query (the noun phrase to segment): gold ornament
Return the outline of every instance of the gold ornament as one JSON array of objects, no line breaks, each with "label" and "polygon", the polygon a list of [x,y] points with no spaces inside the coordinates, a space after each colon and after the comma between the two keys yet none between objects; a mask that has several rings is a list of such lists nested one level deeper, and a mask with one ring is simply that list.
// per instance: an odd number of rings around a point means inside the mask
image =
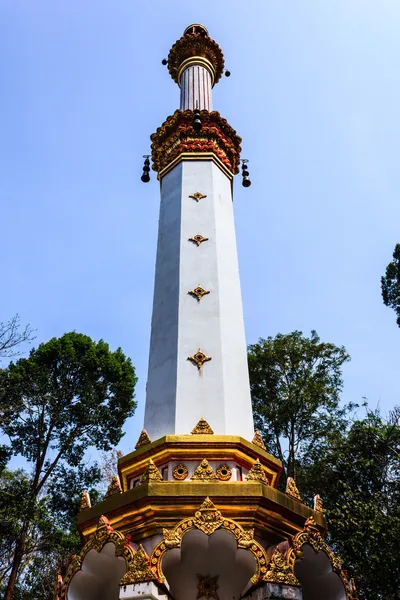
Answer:
[{"label": "gold ornament", "polygon": [[268,570],[263,578],[266,582],[283,585],[300,586],[300,583],[292,572],[290,567],[285,558],[278,548],[276,548],[272,556],[268,566]]},{"label": "gold ornament", "polygon": [[163,528],[163,535],[165,544],[168,549],[179,547],[180,547],[181,542],[181,538],[176,534],[174,530],[169,530],[165,528]]},{"label": "gold ornament", "polygon": [[141,544],[136,552],[135,552],[128,571],[124,575],[119,585],[125,585],[149,582],[157,579],[150,566],[150,560],[142,545]]},{"label": "gold ornament", "polygon": [[82,494],[81,498],[80,509],[83,510],[89,508],[91,508],[91,503],[89,493],[86,491],[85,490]]},{"label": "gold ornament", "polygon": [[192,290],[188,291],[188,293],[196,298],[199,303],[200,301],[204,295],[210,294],[210,291],[206,290],[199,285],[197,287]]},{"label": "gold ornament", "polygon": [[231,479],[232,473],[231,469],[225,464],[224,464],[217,468],[216,473],[218,479],[222,481],[227,481]]},{"label": "gold ornament", "polygon": [[256,431],[252,441],[253,444],[258,446],[265,450],[266,450],[266,448],[260,433],[258,432],[260,431]]},{"label": "gold ornament", "polygon": [[194,428],[191,433],[194,434],[212,434],[214,433],[207,421],[202,417]]},{"label": "gold ornament", "polygon": [[196,364],[197,368],[200,370],[204,363],[212,360],[212,358],[207,356],[202,352],[200,348],[199,348],[197,352],[192,356],[189,356],[188,359],[189,360],[195,364]]},{"label": "gold ornament", "polygon": [[137,449],[143,446],[151,443],[151,441],[145,429],[143,429],[135,446],[135,449]]},{"label": "gold ornament", "polygon": [[195,192],[194,194],[190,195],[189,194],[189,198],[191,198],[197,201],[198,202],[202,199],[207,197],[207,195],[205,195],[200,192]]},{"label": "gold ornament", "polygon": [[208,482],[217,480],[216,475],[212,467],[208,463],[207,459],[203,459],[199,466],[195,470],[190,480],[199,480]]},{"label": "gold ornament", "polygon": [[114,475],[111,480],[110,484],[105,495],[105,498],[118,494],[121,494],[123,490],[122,489],[120,481],[118,475]]},{"label": "gold ornament", "polygon": [[140,480],[140,484],[157,481],[161,481],[163,480],[160,472],[156,466],[155,465],[152,459],[149,459],[148,465],[147,465],[146,469],[142,475]]},{"label": "gold ornament", "polygon": [[188,475],[188,470],[185,465],[181,464],[178,464],[173,470],[173,476],[175,480],[182,481],[186,479]]},{"label": "gold ornament", "polygon": [[205,237],[200,234],[196,234],[196,235],[190,238],[188,238],[188,241],[191,241],[197,244],[198,247],[204,242],[209,240],[209,238]]},{"label": "gold ornament", "polygon": [[322,513],[324,512],[323,507],[323,502],[319,494],[318,494],[314,496],[314,510],[318,512]]},{"label": "gold ornament", "polygon": [[245,477],[247,481],[259,481],[268,485],[269,485],[269,482],[267,478],[264,470],[259,460],[260,459],[257,459]]},{"label": "gold ornament", "polygon": [[219,597],[217,593],[218,586],[217,582],[219,575],[212,577],[208,575],[204,576],[197,574],[198,582],[197,589],[198,587],[198,592],[195,600],[197,600],[203,597],[207,599],[214,598],[215,600],[219,600]]},{"label": "gold ornament", "polygon": [[207,535],[210,535],[220,527],[221,527],[224,521],[221,513],[215,506],[211,500],[207,497],[204,501],[199,509],[195,514],[194,523],[195,526],[202,531]]},{"label": "gold ornament", "polygon": [[299,492],[294,479],[292,477],[288,477],[287,482],[286,489],[285,491],[287,495],[296,500],[301,501],[300,493]]}]

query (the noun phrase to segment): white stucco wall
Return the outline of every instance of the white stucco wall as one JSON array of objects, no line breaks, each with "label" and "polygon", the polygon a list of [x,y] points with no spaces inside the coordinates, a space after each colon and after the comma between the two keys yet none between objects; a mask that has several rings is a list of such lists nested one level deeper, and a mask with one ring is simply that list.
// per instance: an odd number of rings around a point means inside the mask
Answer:
[{"label": "white stucco wall", "polygon": [[[254,434],[247,366],[246,350],[230,181],[212,161],[182,161],[162,179],[162,185],[154,301],[145,418],[144,426],[153,440],[166,434],[188,434],[203,415],[217,434],[240,435],[251,440]],[[187,358],[199,349],[213,358],[199,370]],[[198,285],[211,292],[199,302],[187,293]],[[187,239],[199,233],[210,239],[198,246]],[[198,191],[207,196],[198,202],[188,196]]]}]

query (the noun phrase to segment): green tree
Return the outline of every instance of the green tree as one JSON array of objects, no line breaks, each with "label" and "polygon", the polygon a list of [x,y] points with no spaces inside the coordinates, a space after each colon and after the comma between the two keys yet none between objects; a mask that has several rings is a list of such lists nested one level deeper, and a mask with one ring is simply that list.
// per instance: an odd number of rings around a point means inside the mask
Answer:
[{"label": "green tree", "polygon": [[[28,358],[21,358],[0,372],[0,423],[4,432],[9,438],[13,454],[21,455],[32,464],[32,473],[17,536],[14,541],[12,563],[5,594],[5,600],[12,600],[17,579],[25,555],[29,532],[41,495],[52,489],[51,502],[56,502],[60,483],[75,480],[76,474],[85,469],[85,451],[92,446],[108,452],[122,438],[122,427],[127,417],[133,414],[136,404],[133,398],[136,379],[133,366],[119,348],[113,353],[104,341],[95,343],[87,336],[73,332],[43,344],[32,350]],[[62,493],[58,501],[63,502]]]},{"label": "green tree", "polygon": [[386,423],[377,412],[369,412],[365,419],[355,421],[347,431],[334,430],[323,442],[311,448],[309,453],[303,456],[298,467],[297,481],[304,500],[309,503],[315,493],[322,495],[328,521],[328,542],[342,558],[346,567],[354,574],[359,593],[360,600],[394,600],[399,598],[400,580],[398,541],[400,537],[400,410],[396,409]]},{"label": "green tree", "polygon": [[342,388],[342,365],[350,359],[344,347],[338,347],[333,344],[321,342],[316,332],[312,330],[310,338],[304,337],[299,330],[286,335],[279,334],[274,338],[261,339],[247,349],[251,391],[255,424],[271,452],[278,455],[284,466],[282,483],[285,484],[287,476],[295,477],[296,461],[300,454],[305,452],[319,439],[324,437],[334,428],[344,427],[346,414],[353,406],[339,407],[339,395]]},{"label": "green tree", "polygon": [[393,254],[393,260],[387,265],[385,275],[381,279],[381,286],[383,301],[385,305],[393,309],[397,316],[396,322],[400,328],[400,244],[396,244]]}]

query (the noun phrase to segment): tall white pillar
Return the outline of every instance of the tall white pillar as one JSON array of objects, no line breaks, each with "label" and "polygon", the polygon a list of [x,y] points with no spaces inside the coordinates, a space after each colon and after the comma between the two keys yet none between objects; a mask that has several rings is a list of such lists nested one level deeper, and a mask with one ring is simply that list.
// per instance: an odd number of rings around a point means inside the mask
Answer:
[{"label": "tall white pillar", "polygon": [[180,110],[192,110],[196,109],[212,111],[212,77],[210,71],[205,67],[197,64],[187,67],[182,73],[180,81],[181,93]]}]

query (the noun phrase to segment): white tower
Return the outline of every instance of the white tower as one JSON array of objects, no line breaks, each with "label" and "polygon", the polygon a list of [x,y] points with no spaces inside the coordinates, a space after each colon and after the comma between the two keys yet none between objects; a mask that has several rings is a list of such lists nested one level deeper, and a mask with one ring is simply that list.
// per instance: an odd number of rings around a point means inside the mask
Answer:
[{"label": "white tower", "polygon": [[233,175],[238,172],[241,139],[218,112],[211,112],[211,89],[222,75],[224,63],[222,52],[202,25],[191,25],[174,45],[169,53],[168,66],[171,76],[181,87],[181,109],[175,112],[152,137],[153,168],[157,171],[161,186],[161,199],[152,324],[144,427],[153,440],[168,434],[188,434],[203,416],[216,434],[238,435],[251,440],[254,433],[248,373],[246,348],[232,202]]}]

